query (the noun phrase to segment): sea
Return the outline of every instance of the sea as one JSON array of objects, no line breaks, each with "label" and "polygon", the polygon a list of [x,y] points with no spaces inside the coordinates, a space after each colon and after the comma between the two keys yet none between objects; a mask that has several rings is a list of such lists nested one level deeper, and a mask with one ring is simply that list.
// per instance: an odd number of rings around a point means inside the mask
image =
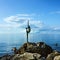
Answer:
[{"label": "sea", "polygon": [[[13,54],[12,48],[15,47],[18,49],[25,43],[26,43],[26,33],[0,33],[0,56],[2,56],[8,54]],[[60,33],[30,33],[29,36],[29,42],[36,42],[34,43],[40,42],[44,42],[48,45],[52,47],[52,49],[56,50],[60,52]],[[56,46],[56,44],[57,44],[57,45]]]}]

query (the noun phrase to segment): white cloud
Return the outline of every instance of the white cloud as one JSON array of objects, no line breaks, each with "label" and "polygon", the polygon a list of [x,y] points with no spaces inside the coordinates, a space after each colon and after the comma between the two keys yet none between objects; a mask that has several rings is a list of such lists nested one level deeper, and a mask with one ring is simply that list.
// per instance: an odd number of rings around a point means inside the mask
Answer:
[{"label": "white cloud", "polygon": [[39,26],[43,25],[41,21],[39,20],[33,20],[33,17],[29,17],[32,15],[29,16],[28,14],[18,14],[15,16],[11,16],[4,18],[4,21],[8,23],[15,23],[22,24],[26,24],[28,19],[30,21],[30,25],[31,24],[41,27]]},{"label": "white cloud", "polygon": [[50,14],[60,14],[60,11],[56,11],[54,12],[50,12]]},{"label": "white cloud", "polygon": [[[28,19],[32,28],[33,33],[34,32],[36,32],[41,28],[42,28],[44,24],[39,20],[34,20],[34,17],[32,17],[36,15],[32,14],[28,15],[30,14],[18,14],[14,16],[11,16],[4,18],[4,21],[8,23],[7,24],[12,24],[10,26],[8,25],[9,28],[10,27],[19,27],[20,29],[24,27],[25,29],[27,24]],[[15,24],[16,24],[16,25],[15,26]],[[37,29],[36,30],[36,28],[37,28]],[[6,26],[7,26],[7,25],[6,25]]]},{"label": "white cloud", "polygon": [[54,27],[53,30],[56,31],[60,31],[60,27]]},{"label": "white cloud", "polygon": [[14,16],[11,16],[4,18],[4,22],[5,21],[9,23],[10,23],[14,22],[12,23],[16,22],[15,23],[20,21],[31,20],[32,16],[34,16],[34,14],[18,14]]},{"label": "white cloud", "polygon": [[34,16],[35,17],[37,17],[33,14],[18,14],[14,16],[11,16],[4,18],[4,21],[8,23],[4,25],[1,25],[0,23],[0,27],[7,28],[14,28],[15,29],[16,28],[18,32],[25,32],[25,29],[27,24],[27,20],[29,20],[31,28],[32,28],[31,33],[35,32],[33,33],[37,32],[44,31],[44,33],[48,31],[56,31],[60,30],[60,29],[59,29],[55,27],[51,28],[52,27],[47,26],[40,20],[35,20]]}]

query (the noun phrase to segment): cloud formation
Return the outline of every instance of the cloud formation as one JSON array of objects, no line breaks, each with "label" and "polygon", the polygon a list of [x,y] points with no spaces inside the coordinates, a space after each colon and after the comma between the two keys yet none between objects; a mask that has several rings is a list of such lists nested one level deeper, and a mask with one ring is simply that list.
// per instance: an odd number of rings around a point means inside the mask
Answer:
[{"label": "cloud formation", "polygon": [[4,21],[10,24],[15,27],[14,25],[16,24],[16,27],[21,28],[19,29],[26,28],[28,19],[30,24],[30,25],[32,29],[32,33],[33,31],[36,32],[41,28],[42,28],[44,24],[39,20],[32,19],[35,18],[33,16],[35,15],[33,14],[28,15],[30,14],[18,14],[14,16],[11,16],[4,18]]},{"label": "cloud formation", "polygon": [[50,14],[60,14],[60,11],[56,11],[54,12],[50,12]]},{"label": "cloud formation", "polygon": [[33,33],[40,32],[44,31],[42,32],[53,31],[60,31],[60,28],[48,26],[45,25],[47,24],[45,24],[40,20],[36,19],[38,20],[35,19],[36,15],[34,14],[18,14],[14,16],[11,16],[4,18],[4,22],[5,20],[6,24],[0,24],[1,29],[2,28],[6,28],[9,29],[7,28],[11,29],[11,32],[13,28],[13,30],[17,30],[19,32],[25,32],[25,29],[27,25],[27,21],[29,20],[29,23],[32,29],[31,32]]}]

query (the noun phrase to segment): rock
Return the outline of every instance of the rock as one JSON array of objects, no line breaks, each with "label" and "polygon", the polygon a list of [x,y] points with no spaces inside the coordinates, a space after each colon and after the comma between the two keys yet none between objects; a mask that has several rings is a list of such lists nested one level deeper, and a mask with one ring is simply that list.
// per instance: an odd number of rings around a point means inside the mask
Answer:
[{"label": "rock", "polygon": [[14,57],[11,58],[11,60],[19,60],[20,58],[20,54],[15,54]]},{"label": "rock", "polygon": [[46,60],[46,58],[44,57],[42,57],[38,60]]},{"label": "rock", "polygon": [[14,51],[14,54],[18,53],[17,52],[17,48],[15,47],[11,50]]},{"label": "rock", "polygon": [[24,58],[25,57],[29,59],[34,59],[34,57],[32,53],[25,52],[24,54]]},{"label": "rock", "polygon": [[18,49],[16,53],[18,54],[22,54],[26,52],[27,50],[28,52],[28,48],[30,48],[37,45],[35,44],[37,43],[30,43],[29,41],[28,45],[27,47],[27,43],[24,43],[23,46]]},{"label": "rock", "polygon": [[60,60],[60,55],[56,56],[55,56],[53,60]]},{"label": "rock", "polygon": [[17,54],[11,59],[14,60],[36,60],[37,59],[38,60],[39,59],[41,55],[36,53],[32,53],[24,52],[26,53],[19,55],[21,54]]},{"label": "rock", "polygon": [[44,50],[44,53],[46,53],[46,55],[51,53],[53,50],[51,47],[43,42],[38,42],[37,45],[39,45],[40,49],[42,49],[42,54]]},{"label": "rock", "polygon": [[35,58],[36,59],[40,59],[41,55],[37,53],[33,53],[33,55]]},{"label": "rock", "polygon": [[55,57],[56,56],[60,55],[60,53],[55,50],[55,51],[52,52],[52,53],[47,56],[46,60],[53,60]]},{"label": "rock", "polygon": [[33,46],[28,49],[30,53],[31,52],[34,53],[38,53],[42,55],[42,57],[47,57],[47,55],[51,53],[53,50],[52,48],[43,42],[39,42],[41,43],[37,43],[37,46]]},{"label": "rock", "polygon": [[11,60],[9,59],[13,56],[7,54],[3,56],[2,56],[0,60]]}]

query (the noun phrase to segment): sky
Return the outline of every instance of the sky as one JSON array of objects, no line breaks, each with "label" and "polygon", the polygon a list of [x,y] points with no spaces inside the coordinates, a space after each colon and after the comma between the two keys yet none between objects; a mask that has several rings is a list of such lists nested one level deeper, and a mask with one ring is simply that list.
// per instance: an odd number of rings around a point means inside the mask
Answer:
[{"label": "sky", "polygon": [[0,0],[0,33],[25,33],[25,29],[27,25],[27,23],[28,19],[31,27],[31,33],[39,33],[40,32],[44,33],[51,32],[49,33],[54,32],[60,32],[60,0]]}]

